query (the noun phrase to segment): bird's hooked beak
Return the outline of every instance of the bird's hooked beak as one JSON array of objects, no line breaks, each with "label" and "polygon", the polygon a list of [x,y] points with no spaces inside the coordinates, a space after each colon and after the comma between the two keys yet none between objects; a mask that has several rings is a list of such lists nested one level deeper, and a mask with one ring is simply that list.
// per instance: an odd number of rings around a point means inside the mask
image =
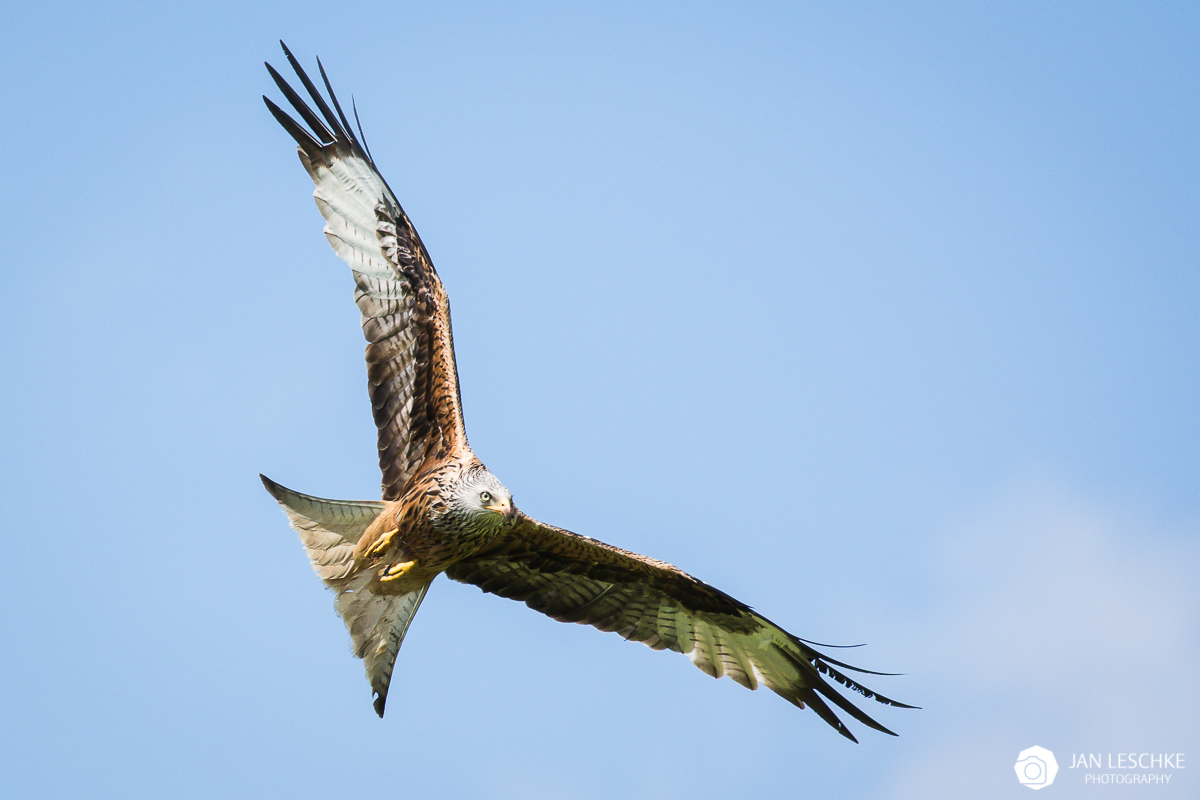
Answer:
[{"label": "bird's hooked beak", "polygon": [[498,499],[494,503],[485,507],[486,509],[491,510],[504,516],[507,521],[511,521],[515,518],[517,511],[515,505],[510,500]]}]

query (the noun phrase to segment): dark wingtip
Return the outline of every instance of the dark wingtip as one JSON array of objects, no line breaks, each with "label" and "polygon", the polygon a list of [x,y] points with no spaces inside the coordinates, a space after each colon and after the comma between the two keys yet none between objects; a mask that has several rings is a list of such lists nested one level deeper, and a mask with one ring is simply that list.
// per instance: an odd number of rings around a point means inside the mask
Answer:
[{"label": "dark wingtip", "polygon": [[888,697],[883,699],[888,701],[887,704],[894,707],[917,710],[922,710],[922,707],[903,703],[898,701],[890,700]]},{"label": "dark wingtip", "polygon": [[814,646],[835,648],[842,649],[849,649],[863,647],[867,643],[861,643],[853,645],[839,645],[826,643],[822,643],[798,637],[794,637],[800,641]]},{"label": "dark wingtip", "polygon": [[301,148],[310,154],[319,152],[322,145],[314,137],[301,127],[267,97],[263,94],[263,99],[269,110],[282,127],[288,132]]},{"label": "dark wingtip", "polygon": [[377,694],[373,702],[374,708],[378,716],[382,719],[384,716],[386,701],[386,695],[379,695]]},{"label": "dark wingtip", "polygon": [[352,107],[356,124],[358,129],[359,139],[365,152],[366,152],[368,159],[373,164],[373,159],[363,131],[356,107],[354,97],[352,94]]},{"label": "dark wingtip", "polygon": [[318,69],[333,106],[336,110],[338,117],[347,136],[351,143],[354,143],[353,129],[350,125],[344,113],[341,108],[335,93],[324,69],[319,57],[317,59]]},{"label": "dark wingtip", "polygon": [[265,488],[272,497],[278,501],[280,501],[280,494],[284,487],[260,473],[259,476]]},{"label": "dark wingtip", "polygon": [[[321,141],[322,146],[326,141],[333,142],[336,138],[335,134],[318,118],[287,82],[270,64],[264,64],[272,78],[287,100]],[[289,127],[284,122],[284,127]],[[277,119],[280,114],[276,113]]]},{"label": "dark wingtip", "polygon": [[814,690],[808,689],[791,701],[802,707],[806,705],[816,713],[823,720],[843,736],[858,745],[858,740],[849,729],[836,715]]}]

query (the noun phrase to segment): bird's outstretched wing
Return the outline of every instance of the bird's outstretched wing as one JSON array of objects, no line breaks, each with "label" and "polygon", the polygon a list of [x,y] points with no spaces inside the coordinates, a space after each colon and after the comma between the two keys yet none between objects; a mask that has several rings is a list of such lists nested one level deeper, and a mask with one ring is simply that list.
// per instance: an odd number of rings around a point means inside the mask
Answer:
[{"label": "bird's outstretched wing", "polygon": [[268,63],[266,68],[307,128],[298,123],[264,95],[269,110],[299,145],[299,157],[316,185],[314,196],[326,223],[325,234],[336,253],[351,267],[356,285],[355,298],[362,314],[371,401],[378,432],[378,447],[384,500],[398,499],[406,483],[429,457],[444,457],[466,445],[446,292],[417,233],[348,122],[318,61],[332,109],[284,44],[285,55],[319,111],[320,117]]},{"label": "bird's outstretched wing", "polygon": [[882,732],[893,734],[836,691],[825,678],[886,705],[912,708],[871,691],[834,667],[870,673],[829,658],[733,598],[666,563],[538,522],[521,513],[510,534],[493,547],[446,570],[451,579],[475,585],[484,591],[526,603],[531,608],[560,621],[587,624],[659,650],[669,649],[686,654],[699,669],[715,677],[726,675],[751,690],[764,685],[800,708],[809,707],[845,737],[857,741],[825,701],[829,701],[858,721]]}]

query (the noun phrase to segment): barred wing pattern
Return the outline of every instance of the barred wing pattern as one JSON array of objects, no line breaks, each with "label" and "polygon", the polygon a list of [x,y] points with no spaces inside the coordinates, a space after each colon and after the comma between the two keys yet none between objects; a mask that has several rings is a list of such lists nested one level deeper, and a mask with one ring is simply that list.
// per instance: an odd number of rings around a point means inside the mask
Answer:
[{"label": "barred wing pattern", "polygon": [[885,705],[913,708],[873,692],[836,669],[834,665],[858,672],[882,675],[831,659],[751,610],[748,606],[666,563],[535,521],[521,513],[511,533],[498,545],[447,569],[446,576],[500,596],[525,602],[529,607],[559,621],[586,624],[643,643],[656,650],[668,649],[685,654],[697,667],[713,677],[728,676],[752,691],[762,684],[800,708],[809,707],[845,737],[857,741],[824,700],[828,700],[861,723],[888,734],[895,735],[839,694],[822,676]]},{"label": "barred wing pattern", "polygon": [[286,57],[321,114],[320,118],[269,64],[265,65],[281,91],[308,128],[303,127],[264,95],[269,110],[298,143],[299,157],[315,184],[314,198],[326,224],[324,232],[335,252],[351,267],[356,286],[355,299],[362,314],[370,395],[376,425],[384,501],[398,499],[406,483],[429,457],[443,457],[466,445],[446,293],[417,232],[351,128],[318,61],[318,67],[333,106],[332,110],[285,45]]}]

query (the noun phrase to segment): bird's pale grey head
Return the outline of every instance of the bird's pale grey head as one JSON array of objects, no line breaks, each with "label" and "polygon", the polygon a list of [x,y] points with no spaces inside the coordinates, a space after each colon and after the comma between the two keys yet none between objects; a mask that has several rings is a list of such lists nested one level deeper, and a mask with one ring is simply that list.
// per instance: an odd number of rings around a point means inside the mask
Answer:
[{"label": "bird's pale grey head", "polygon": [[476,529],[497,527],[515,518],[516,512],[511,493],[487,468],[479,467],[469,471],[449,487],[448,496],[450,513],[461,526]]}]

